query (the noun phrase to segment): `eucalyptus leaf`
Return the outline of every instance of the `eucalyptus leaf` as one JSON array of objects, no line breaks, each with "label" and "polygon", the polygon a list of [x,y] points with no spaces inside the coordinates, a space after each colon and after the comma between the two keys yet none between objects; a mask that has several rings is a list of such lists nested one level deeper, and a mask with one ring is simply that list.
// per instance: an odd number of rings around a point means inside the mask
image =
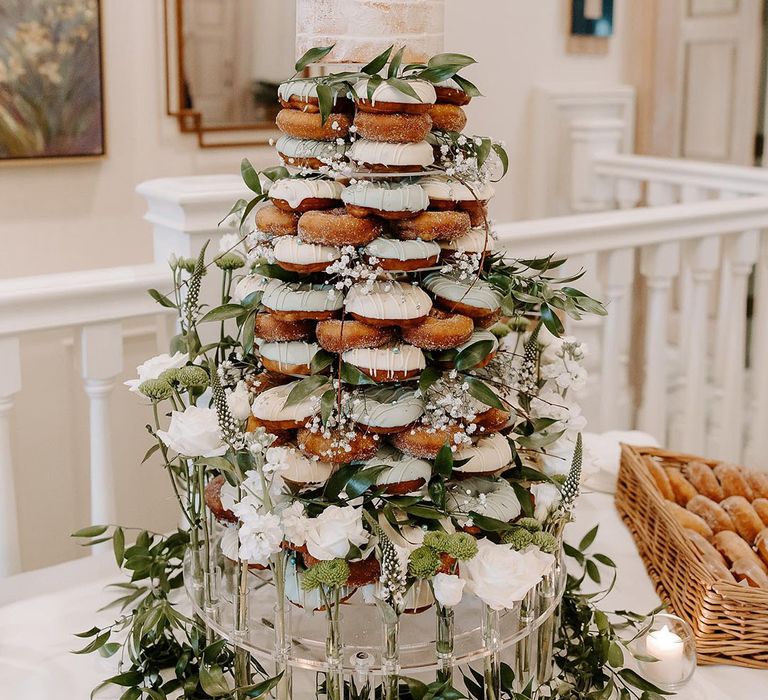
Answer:
[{"label": "eucalyptus leaf", "polygon": [[325,47],[314,47],[305,52],[299,59],[294,66],[296,72],[301,72],[308,66],[319,61],[330,53],[334,49],[335,44]]},{"label": "eucalyptus leaf", "polygon": [[243,158],[241,162],[241,174],[244,182],[249,189],[258,195],[262,195],[263,192],[258,173],[247,158]]},{"label": "eucalyptus leaf", "polygon": [[252,309],[248,314],[243,322],[242,343],[244,352],[247,354],[253,352],[255,337],[255,323],[256,309]]},{"label": "eucalyptus leaf", "polygon": [[395,45],[390,45],[390,46],[364,66],[361,68],[361,72],[373,76],[383,69],[389,59]]},{"label": "eucalyptus leaf", "polygon": [[301,380],[296,384],[290,392],[284,403],[283,409],[297,404],[312,394],[318,389],[330,381],[328,377],[320,375],[314,375]]},{"label": "eucalyptus leaf", "polygon": [[394,55],[391,60],[389,66],[387,74],[389,78],[397,77],[402,61],[405,48],[404,44]]},{"label": "eucalyptus leaf", "polygon": [[486,405],[499,409],[504,409],[504,405],[489,386],[477,378],[465,375],[463,381],[467,383],[469,394]]},{"label": "eucalyptus leaf", "polygon": [[231,694],[231,690],[225,678],[221,666],[217,665],[213,665],[208,667],[202,664],[199,675],[200,683],[204,691],[213,697],[219,697]]},{"label": "eucalyptus leaf", "polygon": [[278,265],[263,263],[254,267],[254,272],[264,276],[290,282],[296,281],[298,279],[298,275],[293,272],[285,270]]},{"label": "eucalyptus leaf", "polygon": [[482,515],[474,511],[470,511],[469,516],[472,520],[474,525],[487,532],[505,532],[512,529],[513,525],[507,522],[490,517]]},{"label": "eucalyptus leaf", "polygon": [[583,552],[589,548],[594,541],[598,531],[598,525],[596,525],[584,535],[578,545],[578,549]]},{"label": "eucalyptus leaf", "polygon": [[243,689],[247,697],[256,698],[263,697],[276,687],[284,675],[284,671],[282,671],[275,676],[267,679],[257,684],[251,686],[247,686]]},{"label": "eucalyptus leaf", "polygon": [[482,96],[482,94],[475,84],[471,82],[465,78],[457,74],[453,76],[453,80],[457,83],[462,91],[470,97],[475,97]]},{"label": "eucalyptus leaf", "polygon": [[450,477],[453,467],[453,454],[449,444],[445,444],[439,450],[433,464],[435,472],[446,478]]},{"label": "eucalyptus leaf", "polygon": [[210,310],[200,319],[198,323],[204,323],[218,321],[222,321],[237,317],[246,312],[245,308],[239,304],[229,303],[214,308]]},{"label": "eucalyptus leaf", "polygon": [[455,53],[441,53],[431,57],[428,62],[428,66],[431,67],[446,66],[465,67],[477,63],[475,59],[467,55]]},{"label": "eucalyptus leaf", "polygon": [[326,424],[333,410],[337,397],[335,389],[329,389],[328,391],[324,392],[321,398],[321,420],[323,425]]},{"label": "eucalyptus leaf", "polygon": [[125,536],[122,527],[117,527],[114,532],[112,537],[113,545],[113,550],[116,562],[119,568],[122,564],[124,559],[125,547]]},{"label": "eucalyptus leaf", "polygon": [[98,650],[107,642],[111,635],[111,631],[107,630],[99,635],[84,647],[71,653],[80,655],[81,654],[87,654]]},{"label": "eucalyptus leaf", "polygon": [[496,154],[500,161],[502,165],[502,173],[501,177],[503,177],[507,174],[509,167],[509,159],[508,155],[506,151],[502,145],[498,143],[493,143],[491,147]]},{"label": "eucalyptus leaf", "polygon": [[540,310],[542,321],[547,329],[556,337],[560,337],[564,331],[564,328],[559,318],[546,303],[541,305]]},{"label": "eucalyptus leaf", "polygon": [[333,360],[333,355],[323,350],[319,350],[314,355],[310,363],[310,370],[312,375],[319,374],[331,364]]},{"label": "eucalyptus leaf", "polygon": [[477,148],[476,153],[477,162],[479,168],[483,165],[489,156],[491,152],[492,144],[491,139],[487,137],[483,137],[480,144]]},{"label": "eucalyptus leaf", "polygon": [[405,80],[393,77],[387,79],[386,82],[393,87],[402,93],[407,95],[415,99],[419,102],[423,102],[421,98],[411,85]]},{"label": "eucalyptus leaf", "polygon": [[148,294],[157,302],[162,306],[168,308],[178,308],[176,304],[166,296],[161,293],[155,289],[148,289]]},{"label": "eucalyptus leaf", "polygon": [[422,396],[425,396],[429,388],[442,376],[442,372],[434,366],[429,366],[423,370],[419,378],[419,389]]},{"label": "eucalyptus leaf", "polygon": [[496,347],[497,343],[489,339],[475,342],[463,349],[454,359],[454,366],[456,370],[461,371],[469,370],[481,364]]},{"label": "eucalyptus leaf", "polygon": [[86,538],[90,538],[97,537],[103,534],[107,531],[108,527],[107,525],[91,525],[91,526],[84,528],[72,533],[71,537]]},{"label": "eucalyptus leaf", "polygon": [[160,444],[156,443],[149,448],[146,452],[140,464],[144,464],[154,453],[160,449]]},{"label": "eucalyptus leaf", "polygon": [[357,386],[358,385],[374,384],[377,383],[352,364],[344,362],[342,363],[341,380],[346,383]]},{"label": "eucalyptus leaf", "polygon": [[671,695],[675,693],[672,691],[664,691],[640,676],[634,670],[627,668],[623,668],[618,673],[621,678],[629,684],[638,689],[660,695]]},{"label": "eucalyptus leaf", "polygon": [[345,486],[344,489],[350,499],[356,498],[366,492],[369,488],[375,484],[378,477],[381,472],[389,468],[385,465],[378,465],[357,471],[350,477]]},{"label": "eucalyptus leaf", "polygon": [[322,83],[317,83],[316,88],[321,120],[321,126],[325,124],[333,109],[334,103],[334,94],[333,90],[329,85]]},{"label": "eucalyptus leaf", "polygon": [[239,225],[240,230],[242,230],[248,216],[252,211],[258,204],[266,199],[266,195],[262,194],[250,200],[242,212]]}]

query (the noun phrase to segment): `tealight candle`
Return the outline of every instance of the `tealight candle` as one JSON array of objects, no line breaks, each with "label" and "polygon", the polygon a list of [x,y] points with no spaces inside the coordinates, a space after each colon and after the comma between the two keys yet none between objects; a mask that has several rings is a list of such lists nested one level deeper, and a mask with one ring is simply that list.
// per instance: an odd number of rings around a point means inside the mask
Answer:
[{"label": "tealight candle", "polygon": [[649,680],[666,685],[679,683],[684,679],[686,672],[684,661],[685,649],[683,639],[665,624],[659,629],[648,633],[646,640],[646,654],[659,660],[652,663],[647,663],[645,669]]}]

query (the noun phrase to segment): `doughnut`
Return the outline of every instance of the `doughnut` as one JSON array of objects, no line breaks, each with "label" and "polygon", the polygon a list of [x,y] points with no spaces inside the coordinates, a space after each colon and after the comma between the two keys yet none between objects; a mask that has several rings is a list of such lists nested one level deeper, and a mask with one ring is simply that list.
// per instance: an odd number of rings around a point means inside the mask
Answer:
[{"label": "doughnut", "polygon": [[461,89],[457,81],[451,78],[434,85],[437,103],[442,104],[452,104],[460,106],[464,106],[470,102],[471,98],[465,91]]},{"label": "doughnut", "polygon": [[360,246],[369,243],[382,234],[383,226],[373,218],[360,218],[349,214],[345,208],[339,207],[328,210],[319,210],[309,211],[301,215],[298,226],[298,237],[303,241],[311,243],[333,246],[341,246],[345,245]]},{"label": "doughnut", "polygon": [[283,211],[301,213],[313,209],[326,209],[336,207],[344,189],[343,185],[335,181],[316,178],[283,178],[275,182],[270,189],[269,196],[275,206]]},{"label": "doughnut", "polygon": [[721,554],[703,537],[698,532],[688,529],[684,532],[688,538],[698,551],[701,557],[700,561],[716,580],[726,581],[730,583],[736,582]]},{"label": "doughnut", "polygon": [[336,470],[336,465],[313,459],[308,458],[292,445],[286,449],[282,458],[280,476],[286,484],[294,490],[298,490],[306,487],[324,484]]},{"label": "doughnut", "polygon": [[366,217],[374,214],[383,218],[395,220],[415,217],[420,212],[426,210],[429,204],[429,200],[424,190],[417,184],[362,181],[358,182],[345,188],[340,196],[350,214],[360,217]]},{"label": "doughnut", "polygon": [[762,562],[768,566],[768,527],[759,533],[755,540],[755,546]]},{"label": "doughnut", "polygon": [[383,466],[388,467],[379,473],[376,479],[376,486],[389,495],[405,495],[418,490],[428,482],[432,474],[432,467],[430,463],[422,459],[407,456],[390,449],[385,448],[379,451],[371,460],[371,466],[376,467]]},{"label": "doughnut", "polygon": [[433,128],[439,130],[445,131],[460,132],[466,127],[467,121],[467,116],[463,109],[459,106],[453,104],[443,103],[437,103],[430,106],[428,113],[431,118]]},{"label": "doughnut", "polygon": [[424,350],[433,351],[446,350],[457,346],[469,340],[473,333],[473,326],[472,319],[466,316],[447,312],[433,306],[426,318],[419,324],[401,329],[401,335],[405,341]]},{"label": "doughnut", "polygon": [[301,428],[319,410],[320,398],[328,386],[322,386],[300,401],[294,404],[286,406],[287,399],[298,382],[291,382],[267,390],[255,397],[252,403],[252,413],[256,424],[265,428],[269,431],[276,430],[280,431]]},{"label": "doughnut", "polygon": [[467,212],[470,216],[472,226],[483,226],[487,218],[486,214],[487,202],[494,196],[494,190],[491,184],[479,182],[471,182],[465,183],[443,176],[431,176],[421,180],[420,183],[424,188],[429,198],[431,208],[441,210],[459,209]]},{"label": "doughnut", "polygon": [[315,457],[336,464],[367,460],[374,456],[379,446],[378,440],[372,436],[361,432],[344,429],[341,435],[328,431],[324,433],[314,432],[306,428],[300,428],[297,434],[296,442],[303,453],[311,458]]},{"label": "doughnut", "polygon": [[758,533],[762,530],[764,526],[762,521],[753,507],[745,497],[741,496],[729,496],[722,501],[720,505],[729,515],[733,523],[735,531],[745,540],[752,545]]},{"label": "doughnut", "polygon": [[291,375],[311,375],[311,360],[320,349],[319,344],[302,341],[289,341],[287,342],[267,342],[259,345],[259,352],[261,361],[267,371]]},{"label": "doughnut", "polygon": [[427,459],[434,459],[445,444],[455,445],[457,436],[465,434],[464,427],[457,425],[448,425],[443,428],[437,428],[425,425],[417,425],[395,434],[390,439],[392,445],[402,452],[411,456]]},{"label": "doughnut", "polygon": [[456,359],[461,352],[480,342],[487,341],[491,343],[490,350],[486,356],[476,364],[471,367],[467,367],[464,369],[479,369],[487,366],[492,359],[496,356],[499,345],[499,341],[494,334],[486,330],[477,330],[472,333],[469,339],[450,350],[439,354],[436,358],[438,366],[444,369],[452,369]]},{"label": "doughnut", "polygon": [[428,295],[419,287],[408,283],[385,281],[378,281],[369,286],[363,285],[353,285],[344,300],[345,310],[356,319],[370,325],[379,327],[396,326],[405,327],[420,324],[427,316],[432,306],[432,302]]},{"label": "doughnut", "polygon": [[398,221],[394,225],[394,231],[398,237],[407,240],[421,239],[425,241],[450,240],[464,235],[470,231],[470,216],[464,212],[456,211],[427,211],[419,214],[414,218]]},{"label": "doughnut", "polygon": [[359,139],[353,143],[348,152],[348,158],[360,167],[373,172],[409,173],[420,172],[434,163],[434,153],[431,145],[425,141],[421,141],[414,143],[391,143]]},{"label": "doughnut", "polygon": [[408,588],[403,600],[403,613],[410,615],[420,614],[431,608],[435,601],[435,599],[428,581],[424,580],[417,580]]},{"label": "doughnut", "polygon": [[[284,82],[279,85],[277,93],[280,104],[287,109],[295,109],[311,113],[319,113],[319,102],[317,94],[317,87],[319,80],[301,78]],[[332,92],[334,109],[339,112],[352,110],[352,101],[346,97],[344,86],[340,84],[328,85]]]},{"label": "doughnut", "polygon": [[260,394],[272,388],[291,382],[291,378],[281,374],[275,374],[265,371],[252,376],[245,380],[251,394],[255,395]]},{"label": "doughnut", "polygon": [[757,588],[768,589],[768,574],[766,574],[753,557],[745,557],[732,561],[731,570],[738,582],[746,582],[750,587]]},{"label": "doughnut", "polygon": [[308,243],[301,240],[296,236],[285,236],[278,239],[274,244],[273,251],[276,264],[284,269],[305,274],[325,271],[328,266],[341,257],[341,251],[336,247],[313,243]]},{"label": "doughnut", "polygon": [[500,309],[502,296],[491,284],[479,279],[475,279],[469,282],[460,281],[436,271],[426,276],[421,285],[434,296],[436,305],[449,311],[459,313],[474,319],[482,319],[490,316]]},{"label": "doughnut", "polygon": [[336,316],[342,307],[344,302],[343,294],[331,286],[302,283],[288,283],[273,278],[266,287],[262,296],[262,306],[279,319],[284,321],[323,320]]},{"label": "doughnut", "polygon": [[338,143],[334,141],[322,141],[296,138],[291,136],[283,135],[277,141],[275,145],[278,155],[286,165],[301,168],[319,169],[328,166],[337,165],[346,161],[346,153],[348,146],[347,142]]},{"label": "doughnut", "polygon": [[381,237],[372,241],[365,247],[364,252],[368,257],[369,263],[386,270],[401,271],[413,271],[435,266],[438,261],[441,250],[439,246],[435,243],[423,240],[399,240]]},{"label": "doughnut", "polygon": [[741,468],[735,464],[725,463],[719,463],[712,469],[722,487],[725,497],[736,496],[743,496],[749,501],[753,500],[754,496],[753,492],[742,472]]},{"label": "doughnut", "polygon": [[324,350],[338,354],[354,348],[367,348],[380,347],[395,341],[395,333],[390,329],[374,327],[361,322],[350,319],[340,320],[332,319],[318,323],[315,330],[318,342]]},{"label": "doughnut", "polygon": [[489,476],[497,473],[507,467],[512,460],[512,452],[507,438],[499,433],[495,433],[481,438],[473,445],[459,448],[454,455],[454,461],[453,474],[459,476]]},{"label": "doughnut", "polygon": [[[289,430],[271,430],[266,433],[273,438],[272,442],[268,445],[271,447],[278,447],[290,443],[293,437],[293,432]],[[251,416],[248,419],[245,432],[250,433],[262,428],[258,421],[255,417]],[[291,377],[286,377],[290,381]]]},{"label": "doughnut", "polygon": [[699,494],[703,495],[718,503],[725,497],[722,487],[709,466],[701,462],[694,461],[683,465],[682,469],[683,473]]},{"label": "doughnut", "polygon": [[521,505],[514,489],[506,480],[498,478],[485,478],[477,476],[472,476],[457,482],[452,483],[447,487],[446,498],[446,510],[454,517],[458,516],[459,522],[463,526],[462,520],[466,522],[472,512],[504,522],[509,522],[521,516]]},{"label": "doughnut", "polygon": [[768,499],[768,473],[759,471],[754,469],[743,469],[742,472],[749,485],[753,492],[754,497],[757,498]]},{"label": "doughnut", "polygon": [[741,559],[746,559],[756,563],[764,572],[768,572],[768,568],[766,566],[747,543],[738,535],[734,532],[725,530],[715,534],[711,540],[713,544],[729,565]]},{"label": "doughnut", "polygon": [[674,492],[671,486],[667,472],[664,469],[656,460],[648,459],[645,462],[650,475],[654,481],[658,490],[666,500],[675,501]]},{"label": "doughnut", "polygon": [[280,342],[306,340],[312,338],[312,324],[308,321],[296,321],[290,322],[281,320],[269,313],[258,313],[255,319],[255,337],[259,338],[268,342]]},{"label": "doughnut", "polygon": [[237,518],[232,511],[224,507],[222,503],[221,493],[223,488],[227,482],[224,475],[218,475],[211,480],[206,486],[204,492],[205,503],[215,518],[220,522],[224,522],[237,523]]},{"label": "doughnut", "polygon": [[480,427],[481,431],[490,432],[499,431],[508,424],[511,416],[511,412],[501,409],[491,408],[476,415],[472,422],[476,425]]},{"label": "doughnut", "polygon": [[702,518],[715,533],[725,530],[735,531],[735,527],[732,519],[728,513],[717,503],[703,495],[699,494],[690,500],[686,505],[686,509]]},{"label": "doughnut", "polygon": [[473,322],[476,329],[487,330],[496,324],[501,317],[501,312],[499,308],[496,311],[482,318],[474,318]]},{"label": "doughnut", "polygon": [[458,253],[481,254],[486,251],[490,251],[494,249],[494,240],[489,234],[485,227],[473,227],[465,234],[451,240],[442,240],[438,243],[444,251],[451,253],[458,252]]},{"label": "doughnut", "polygon": [[364,78],[355,83],[352,90],[352,95],[358,110],[371,113],[391,113],[424,114],[429,110],[429,106],[436,102],[436,92],[432,84],[426,81],[418,80],[407,80],[408,84],[417,95],[418,99],[383,81],[375,87],[369,97],[368,88],[369,78]]},{"label": "doughnut", "polygon": [[255,219],[256,226],[258,230],[273,236],[295,235],[298,227],[299,215],[289,211],[283,211],[279,209],[273,204],[268,203],[256,210]]},{"label": "doughnut", "polygon": [[231,296],[231,300],[235,303],[241,303],[250,295],[256,292],[263,291],[268,284],[271,278],[253,272],[243,276],[236,284]]},{"label": "doughnut", "polygon": [[377,142],[402,143],[413,143],[423,141],[428,135],[432,127],[432,120],[428,114],[416,114],[396,113],[380,114],[358,111],[355,117],[354,122],[358,134],[364,139]]},{"label": "doughnut", "polygon": [[713,534],[712,530],[706,522],[700,517],[672,501],[666,501],[665,506],[670,515],[672,515],[680,526],[696,532],[706,539],[710,539]]},{"label": "doughnut", "polygon": [[338,138],[343,138],[348,135],[351,122],[350,117],[346,114],[334,112],[329,115],[324,123],[322,123],[321,115],[317,113],[305,112],[293,109],[283,109],[278,112],[275,122],[278,129],[288,136],[303,139],[325,141],[334,141]]},{"label": "doughnut", "polygon": [[400,432],[421,418],[424,412],[424,402],[417,390],[404,387],[393,388],[387,387],[372,387],[361,389],[353,395],[349,403],[349,414],[352,420],[362,428],[370,432],[388,434]]},{"label": "doughnut", "polygon": [[699,493],[684,476],[679,468],[667,467],[666,472],[669,484],[673,493],[674,499],[679,505],[684,506],[694,497]]},{"label": "doughnut", "polygon": [[768,499],[762,498],[756,498],[752,503],[752,507],[753,507],[765,526],[768,526]]},{"label": "doughnut", "polygon": [[376,382],[396,382],[403,381],[417,377],[426,366],[426,360],[421,349],[404,344],[374,348],[356,348],[345,351],[342,355],[343,361],[356,367],[362,372]]}]

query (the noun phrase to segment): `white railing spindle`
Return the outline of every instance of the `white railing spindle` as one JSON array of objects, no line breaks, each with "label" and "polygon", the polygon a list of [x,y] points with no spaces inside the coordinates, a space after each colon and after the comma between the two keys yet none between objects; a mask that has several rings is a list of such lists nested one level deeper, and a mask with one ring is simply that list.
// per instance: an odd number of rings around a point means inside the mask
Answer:
[{"label": "white railing spindle", "polygon": [[745,461],[749,464],[768,471],[768,229],[760,234],[760,249],[755,271],[754,299],[755,303],[752,327],[752,341],[750,357],[750,378],[754,399],[749,424],[749,436]]},{"label": "white railing spindle", "polygon": [[0,578],[19,572],[21,568],[15,489],[11,439],[11,413],[13,406],[13,397],[21,388],[20,346],[18,336],[0,337],[0,396],[0,480],[2,484],[0,491]]}]

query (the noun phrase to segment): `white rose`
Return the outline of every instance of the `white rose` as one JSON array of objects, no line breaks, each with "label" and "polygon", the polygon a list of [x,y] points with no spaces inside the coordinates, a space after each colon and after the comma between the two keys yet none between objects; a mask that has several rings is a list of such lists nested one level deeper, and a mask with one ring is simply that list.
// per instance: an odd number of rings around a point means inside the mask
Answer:
[{"label": "white rose", "polygon": [[253,515],[247,522],[242,522],[239,529],[239,536],[240,542],[239,555],[241,560],[266,566],[271,556],[280,551],[283,538],[283,534],[279,517],[273,513]]},{"label": "white rose", "polygon": [[261,275],[247,275],[240,280],[235,287],[232,293],[232,297],[231,301],[234,303],[240,303],[250,294],[257,291],[262,291],[266,286],[269,281],[269,279]]},{"label": "white rose", "polygon": [[496,544],[484,538],[478,541],[478,553],[474,558],[461,564],[460,576],[467,581],[467,590],[473,593],[495,611],[513,607],[515,603],[521,601],[551,567],[555,558],[551,555],[538,556],[532,551],[519,552],[512,549],[510,545]]},{"label": "white rose", "polygon": [[156,431],[163,443],[180,454],[190,457],[203,457],[222,456],[228,449],[222,438],[215,409],[205,408],[191,405],[183,412],[173,411],[171,415],[171,421],[167,431]]},{"label": "white rose", "polygon": [[145,381],[158,378],[162,372],[168,369],[176,369],[184,366],[187,360],[187,356],[180,351],[171,356],[167,353],[158,355],[149,359],[137,367],[137,371],[138,379],[126,381],[125,385],[129,387],[131,392],[139,393],[138,387]]},{"label": "white rose", "polygon": [[368,539],[368,533],[363,528],[361,511],[351,506],[341,507],[332,505],[327,508],[317,517],[307,521],[306,543],[309,554],[319,560],[328,560],[336,558],[345,557],[349,551],[351,545],[360,546],[366,543]]},{"label": "white rose", "polygon": [[240,381],[234,390],[227,391],[226,399],[230,412],[235,419],[240,421],[245,420],[251,415],[251,397],[247,386],[244,381]]},{"label": "white rose", "polygon": [[434,578],[432,583],[434,595],[437,602],[446,607],[453,607],[459,604],[461,600],[466,581],[455,575],[451,575],[440,572]]},{"label": "white rose", "polygon": [[238,527],[235,525],[226,527],[220,541],[220,548],[225,557],[236,562],[239,555],[239,542]]},{"label": "white rose", "polygon": [[548,517],[557,507],[561,501],[561,493],[559,488],[554,484],[547,482],[539,482],[531,485],[530,490],[534,498],[535,504],[534,517],[541,522],[544,523]]}]

